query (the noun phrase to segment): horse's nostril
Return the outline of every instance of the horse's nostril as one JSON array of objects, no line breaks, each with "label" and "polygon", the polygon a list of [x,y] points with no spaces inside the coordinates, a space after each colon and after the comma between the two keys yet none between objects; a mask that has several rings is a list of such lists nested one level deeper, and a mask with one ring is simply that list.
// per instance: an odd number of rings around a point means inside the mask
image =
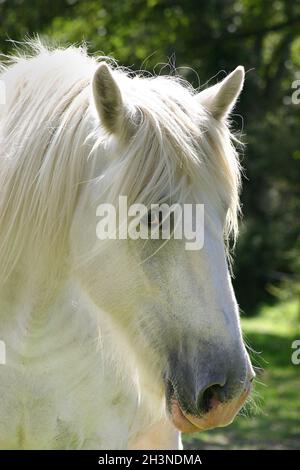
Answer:
[{"label": "horse's nostril", "polygon": [[197,408],[199,412],[206,413],[215,406],[219,403],[224,401],[226,397],[225,395],[225,391],[224,387],[218,384],[213,384],[208,387],[198,395],[197,404]]}]

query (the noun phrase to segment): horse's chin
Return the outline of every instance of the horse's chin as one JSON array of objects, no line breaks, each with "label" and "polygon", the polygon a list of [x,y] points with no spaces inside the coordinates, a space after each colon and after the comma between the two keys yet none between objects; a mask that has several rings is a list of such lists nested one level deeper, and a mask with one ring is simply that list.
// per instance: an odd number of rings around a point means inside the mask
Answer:
[{"label": "horse's chin", "polygon": [[194,416],[186,413],[182,410],[177,400],[172,400],[171,413],[171,419],[175,427],[180,431],[184,433],[188,433],[199,432],[219,427],[223,427],[231,424],[237,414],[243,405],[250,392],[250,388],[242,392],[242,395],[226,403],[216,402],[211,404],[211,409],[201,417]]}]

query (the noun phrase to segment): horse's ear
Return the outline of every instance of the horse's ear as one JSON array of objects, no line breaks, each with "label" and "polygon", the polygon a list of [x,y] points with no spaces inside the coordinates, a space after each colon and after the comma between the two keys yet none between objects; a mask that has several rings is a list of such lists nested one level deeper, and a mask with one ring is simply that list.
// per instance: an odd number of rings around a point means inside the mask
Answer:
[{"label": "horse's ear", "polygon": [[245,73],[243,66],[238,66],[237,68],[218,84],[214,85],[196,95],[199,102],[208,109],[211,114],[218,120],[225,119],[230,114],[243,87]]},{"label": "horse's ear", "polygon": [[106,63],[102,62],[97,69],[92,80],[92,87],[94,100],[97,111],[104,126],[110,133],[118,133],[121,127],[123,116],[123,104],[120,90],[113,76],[111,69]]}]

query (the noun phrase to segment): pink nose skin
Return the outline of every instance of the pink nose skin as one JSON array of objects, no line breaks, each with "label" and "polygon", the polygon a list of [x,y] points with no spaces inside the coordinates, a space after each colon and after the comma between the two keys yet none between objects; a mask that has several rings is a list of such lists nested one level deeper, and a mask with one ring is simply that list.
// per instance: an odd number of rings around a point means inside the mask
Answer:
[{"label": "pink nose skin", "polygon": [[186,433],[190,433],[202,431],[218,427],[223,427],[229,425],[234,419],[236,415],[243,405],[251,390],[251,381],[249,381],[240,396],[234,398],[227,402],[223,403],[215,396],[210,399],[209,410],[200,417],[185,413],[181,408],[177,400],[173,398],[171,406],[171,418],[176,428],[180,431]]}]

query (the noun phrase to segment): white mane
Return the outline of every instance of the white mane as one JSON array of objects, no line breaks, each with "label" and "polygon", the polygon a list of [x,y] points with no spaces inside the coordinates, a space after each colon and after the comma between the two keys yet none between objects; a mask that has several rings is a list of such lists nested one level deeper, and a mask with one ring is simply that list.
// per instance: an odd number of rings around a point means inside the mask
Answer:
[{"label": "white mane", "polygon": [[[3,65],[0,77],[6,83],[7,103],[0,117],[0,254],[1,278],[7,278],[23,255],[33,251],[50,253],[53,259],[68,248],[68,235],[79,192],[84,182],[93,175],[85,174],[88,157],[101,158],[101,153],[111,139],[97,120],[91,95],[90,84],[99,59],[89,57],[83,48],[49,49],[36,42],[31,47],[31,53],[8,58]],[[225,234],[226,239],[231,231],[237,233],[237,217],[239,206],[239,194],[240,171],[230,132],[227,126],[210,117],[208,113],[195,99],[195,91],[181,79],[173,77],[152,77],[134,76],[122,69],[114,66],[114,72],[128,110],[127,120],[124,124],[124,136],[127,141],[122,154],[110,164],[102,178],[110,181],[109,175],[114,174],[113,185],[110,189],[110,198],[116,198],[120,194],[127,194],[131,200],[148,204],[152,201],[158,202],[172,194],[182,197],[197,184],[208,194],[215,208],[221,212],[227,211]]]}]

